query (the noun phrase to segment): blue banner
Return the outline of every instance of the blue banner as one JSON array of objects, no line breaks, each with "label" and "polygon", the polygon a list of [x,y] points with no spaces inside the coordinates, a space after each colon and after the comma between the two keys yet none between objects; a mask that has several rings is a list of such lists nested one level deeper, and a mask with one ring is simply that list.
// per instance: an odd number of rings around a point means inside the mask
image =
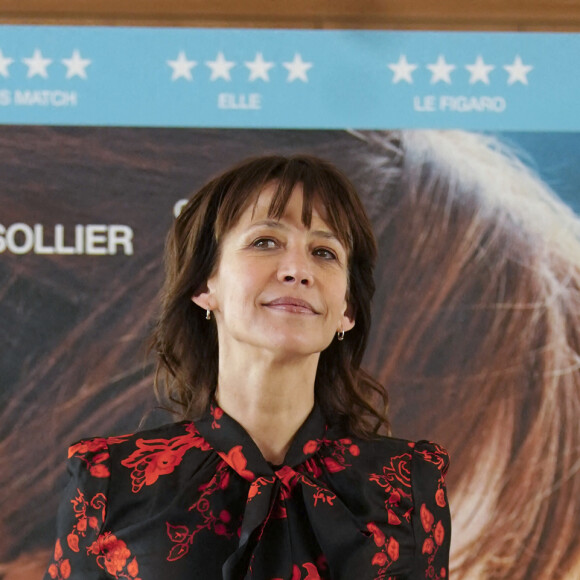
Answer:
[{"label": "blue banner", "polygon": [[9,124],[289,128],[463,128],[467,129],[579,131],[580,127],[577,100],[580,90],[580,75],[573,74],[580,51],[580,36],[575,34],[349,31],[113,28],[94,27],[6,26],[0,27],[0,123]]}]

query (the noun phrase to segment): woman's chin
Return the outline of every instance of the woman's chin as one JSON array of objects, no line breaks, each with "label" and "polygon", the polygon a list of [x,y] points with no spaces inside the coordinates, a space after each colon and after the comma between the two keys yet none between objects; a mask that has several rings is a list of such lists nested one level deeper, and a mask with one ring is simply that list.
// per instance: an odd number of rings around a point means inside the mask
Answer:
[{"label": "woman's chin", "polygon": [[303,333],[286,333],[268,337],[263,346],[265,350],[275,355],[279,359],[286,359],[290,360],[305,357],[318,356],[328,345],[324,341],[318,340],[313,340],[312,337],[305,337]]}]

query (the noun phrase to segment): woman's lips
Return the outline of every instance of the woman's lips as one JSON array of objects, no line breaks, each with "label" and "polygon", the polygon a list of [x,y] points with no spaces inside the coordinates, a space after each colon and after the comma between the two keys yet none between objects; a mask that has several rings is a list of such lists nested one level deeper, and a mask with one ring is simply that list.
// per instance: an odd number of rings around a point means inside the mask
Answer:
[{"label": "woman's lips", "polygon": [[265,306],[275,309],[294,313],[311,314],[319,314],[310,303],[301,299],[289,297],[281,297],[266,303]]}]

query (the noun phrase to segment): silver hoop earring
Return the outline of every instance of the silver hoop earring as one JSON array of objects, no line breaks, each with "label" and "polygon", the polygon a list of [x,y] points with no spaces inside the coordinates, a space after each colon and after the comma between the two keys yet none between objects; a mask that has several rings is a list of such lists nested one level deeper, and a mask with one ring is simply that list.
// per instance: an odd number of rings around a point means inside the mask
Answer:
[{"label": "silver hoop earring", "polygon": [[345,332],[344,330],[341,330],[337,332],[337,339],[338,341],[342,341],[344,340]]},{"label": "silver hoop earring", "polygon": [[211,310],[207,309],[206,312],[206,317],[205,315],[206,320],[210,320],[211,318]]}]

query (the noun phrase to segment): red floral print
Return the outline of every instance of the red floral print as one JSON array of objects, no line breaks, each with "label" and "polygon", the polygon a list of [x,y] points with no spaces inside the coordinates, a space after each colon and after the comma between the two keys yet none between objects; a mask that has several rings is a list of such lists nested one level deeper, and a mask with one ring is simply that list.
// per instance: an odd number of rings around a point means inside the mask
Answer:
[{"label": "red floral print", "polygon": [[303,453],[308,455],[309,454],[315,453],[319,447],[319,442],[318,442],[314,440],[310,440],[304,444],[303,449]]},{"label": "red floral print", "polygon": [[102,569],[106,569],[109,574],[115,578],[126,580],[141,580],[137,577],[139,569],[136,558],[131,558],[131,553],[125,542],[119,539],[113,533],[108,532],[99,536],[96,541],[87,548],[87,552],[95,556],[97,563]]},{"label": "red floral print", "polygon": [[307,574],[304,578],[304,580],[320,580],[320,575],[319,575],[317,567],[312,563],[306,563],[301,566],[306,570]]},{"label": "red floral print", "polygon": [[57,539],[55,545],[53,559],[54,557],[54,562],[49,565],[48,572],[49,576],[56,580],[64,580],[68,579],[71,573],[71,567],[69,559],[63,559],[63,553],[61,544],[59,539]]},{"label": "red floral print", "polygon": [[[400,525],[401,523],[401,519],[397,516],[393,510],[389,508],[388,511],[388,523],[391,525]],[[394,497],[394,493],[390,498]]]},{"label": "red floral print", "polygon": [[[395,511],[398,507],[400,512],[401,501],[403,497],[411,499],[410,463],[412,456],[408,452],[390,459],[389,465],[383,466],[383,474],[371,474],[369,480],[376,483],[385,489],[387,496],[385,503],[389,525],[400,525],[402,522],[401,518]],[[410,521],[412,512],[408,511],[402,514],[406,522]]]},{"label": "red floral print", "polygon": [[432,451],[424,449],[416,452],[420,455],[427,461],[435,465],[444,476],[447,470],[447,463],[445,458],[447,457],[447,452],[441,447],[435,443],[431,443]]},{"label": "red floral print", "polygon": [[423,543],[422,552],[424,554],[432,554],[435,546],[433,541],[431,537],[428,538],[427,537]]},{"label": "red floral print", "polygon": [[399,556],[399,544],[397,540],[393,537],[391,537],[388,542],[387,547],[387,552],[390,558],[394,561],[398,560]]},{"label": "red floral print", "polygon": [[69,447],[68,454],[69,459],[74,455],[78,455],[80,457],[90,452],[94,452],[101,451],[108,447],[106,438],[95,438],[93,439],[79,442]]},{"label": "red floral print", "polygon": [[275,472],[275,476],[281,481],[283,488],[289,492],[289,495],[286,497],[290,497],[292,491],[302,476],[289,466],[284,466]]},{"label": "red floral print", "polygon": [[[318,506],[318,502],[325,503],[332,506],[337,495],[325,488],[319,485],[303,474],[287,466],[284,466],[275,472],[275,477],[270,478],[262,477],[258,478],[252,482],[248,495],[248,502],[261,493],[261,488],[273,484],[277,478],[281,481],[282,485],[280,493],[280,499],[285,499],[290,498],[295,487],[299,483],[305,486],[308,490],[314,489],[311,493],[314,507]],[[285,511],[283,508],[281,512],[275,512],[276,517],[285,517]]]},{"label": "red floral print", "polygon": [[385,578],[388,568],[399,559],[399,542],[392,536],[387,539],[384,534],[375,523],[371,522],[367,524],[367,530],[372,533],[375,545],[381,549],[375,553],[371,561],[371,565],[379,567],[376,578]]},{"label": "red floral print", "polygon": [[197,433],[192,423],[186,426],[187,434],[168,439],[154,439],[146,440],[141,438],[136,440],[137,450],[124,460],[120,464],[132,469],[132,493],[137,493],[145,486],[153,485],[160,476],[170,474],[181,462],[188,449],[197,448],[207,452],[210,448],[209,444]]},{"label": "red floral print", "polygon": [[367,529],[372,533],[375,544],[379,547],[383,546],[385,542],[385,537],[384,533],[380,530],[376,524],[371,522],[367,524]]},{"label": "red floral print", "polygon": [[440,520],[435,523],[435,518],[430,510],[422,503],[420,510],[420,516],[422,527],[428,535],[425,539],[422,546],[422,553],[428,555],[429,572],[432,574],[425,577],[436,580],[447,577],[445,568],[441,568],[439,574],[436,574],[432,564],[440,547],[442,546],[445,540],[445,528]]},{"label": "red floral print", "polygon": [[342,465],[332,457],[324,457],[322,460],[325,466],[330,473],[336,473],[345,469],[344,465]]},{"label": "red floral print", "polygon": [[391,458],[390,465],[385,467],[383,471],[384,476],[390,483],[396,487],[402,486],[406,488],[411,488],[411,476],[410,472],[411,454],[405,452],[405,454]]},{"label": "red floral print", "polygon": [[180,559],[188,553],[196,535],[204,530],[212,531],[219,536],[231,537],[237,527],[232,521],[231,515],[227,510],[223,510],[216,516],[211,508],[211,496],[218,491],[226,489],[229,481],[229,474],[224,463],[218,467],[215,475],[209,483],[199,488],[202,493],[199,499],[188,509],[201,515],[202,522],[191,531],[186,525],[173,525],[166,521],[167,536],[176,545],[172,547],[167,558],[168,562]]},{"label": "red floral print", "polygon": [[89,501],[86,500],[83,492],[77,489],[77,494],[71,501],[76,522],[71,531],[67,537],[67,546],[74,552],[79,552],[79,539],[86,537],[89,531],[94,534],[98,533],[104,521],[106,512],[106,498],[103,493],[98,493]]},{"label": "red floral print", "polygon": [[253,481],[255,477],[252,471],[246,469],[247,464],[247,460],[244,455],[242,449],[242,445],[237,445],[230,449],[230,451],[226,454],[222,452],[218,452],[219,456],[241,476],[248,481]]},{"label": "red floral print", "polygon": [[253,498],[262,493],[261,490],[262,487],[273,484],[277,478],[275,476],[268,478],[262,476],[257,478],[251,483],[248,495],[247,501],[250,502]]},{"label": "red floral print", "polygon": [[438,522],[435,527],[433,534],[433,536],[437,545],[440,546],[442,545],[444,540],[445,534],[444,528],[440,520]]},{"label": "red floral print", "polygon": [[211,427],[213,429],[220,429],[221,427],[220,423],[219,422],[223,415],[223,410],[219,407],[212,405],[210,409],[211,414],[213,418],[212,424]]},{"label": "red floral print", "polygon": [[109,445],[121,443],[130,437],[130,435],[121,436],[106,438],[95,438],[88,440],[83,440],[69,447],[68,454],[69,459],[75,456],[85,463],[89,472],[93,477],[102,478],[106,478],[110,476],[109,468],[106,464],[109,459]]},{"label": "red floral print", "polygon": [[431,531],[434,521],[434,517],[425,504],[422,504],[420,510],[420,515],[421,521],[423,528],[427,533]]},{"label": "red floral print", "polygon": [[[318,567],[313,562],[307,562],[299,566],[295,564],[292,569],[292,575],[291,580],[321,580]],[[301,567],[303,568],[306,574],[303,578],[302,574]],[[281,578],[274,578],[271,580],[284,580]]]},{"label": "red floral print", "polygon": [[332,506],[337,495],[319,485],[301,471],[294,470],[288,466],[284,466],[280,470],[276,471],[276,476],[281,480],[283,487],[282,499],[290,497],[295,486],[299,483],[303,484],[307,489],[312,487],[315,491],[311,495],[314,507],[316,507],[319,501]]},{"label": "red floral print", "polygon": [[412,456],[408,452],[404,454],[391,458],[389,465],[383,467],[383,474],[371,474],[370,481],[376,482],[382,487],[407,495],[408,491],[411,487],[410,466]]},{"label": "red floral print", "polygon": [[446,501],[444,487],[444,479],[448,467],[447,454],[438,444],[431,444],[432,451],[424,449],[416,453],[421,456],[428,462],[433,464],[438,468],[440,475],[437,485],[437,490],[435,494],[435,499],[436,505],[442,508],[446,507]]},{"label": "red floral print", "polygon": [[[348,438],[333,440],[322,438],[323,439],[310,440],[305,443],[303,447],[303,452],[308,455],[314,453],[324,445],[326,451],[328,451],[328,455],[324,455],[321,460],[326,469],[331,473],[337,473],[345,469],[350,466],[345,457],[347,453],[355,457],[359,455],[360,451],[359,447]],[[322,473],[314,461],[311,457],[302,465],[306,465],[308,470],[316,477],[320,477]],[[316,469],[317,473],[313,473]]]}]

